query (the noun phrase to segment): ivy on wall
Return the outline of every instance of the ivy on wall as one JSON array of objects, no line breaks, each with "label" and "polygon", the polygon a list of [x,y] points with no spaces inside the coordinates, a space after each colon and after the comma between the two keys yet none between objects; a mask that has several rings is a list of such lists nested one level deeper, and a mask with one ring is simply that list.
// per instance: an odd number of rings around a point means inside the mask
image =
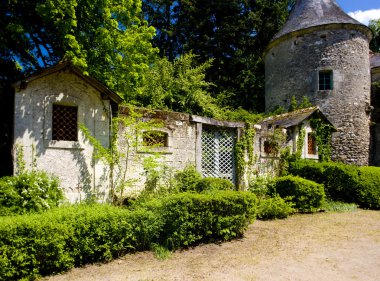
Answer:
[{"label": "ivy on wall", "polygon": [[[235,157],[237,174],[239,179],[242,179],[243,175],[248,171],[252,171],[255,163],[255,158],[253,153],[254,151],[254,140],[256,132],[252,124],[246,122],[246,126],[241,137],[237,142],[235,146]],[[241,180],[238,180],[238,188],[241,189],[243,188]]]},{"label": "ivy on wall", "polygon": [[314,135],[316,142],[318,146],[318,151],[319,161],[322,162],[326,162],[331,160],[331,153],[332,151],[331,146],[332,132],[334,131],[334,127],[329,124],[320,118],[319,117],[315,117],[310,120],[310,123],[311,127],[314,131]]}]

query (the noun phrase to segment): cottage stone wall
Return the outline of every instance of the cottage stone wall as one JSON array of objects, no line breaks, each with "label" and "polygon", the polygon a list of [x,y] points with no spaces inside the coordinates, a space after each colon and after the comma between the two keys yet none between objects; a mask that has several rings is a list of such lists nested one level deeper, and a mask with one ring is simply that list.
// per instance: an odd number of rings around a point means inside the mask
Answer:
[{"label": "cottage stone wall", "polygon": [[[369,115],[370,103],[370,73],[368,35],[358,26],[350,25],[351,29],[340,28],[336,24],[297,32],[283,37],[271,43],[267,51],[265,59],[266,69],[266,110],[271,112],[276,106],[288,107],[293,95],[300,101],[304,95],[315,105],[319,106],[321,110],[339,131],[333,135],[333,159],[347,163],[353,163],[361,165],[367,165],[370,145]],[[333,90],[325,91],[318,91],[318,79],[319,71],[333,71]]]},{"label": "cottage stone wall", "polygon": [[[132,180],[131,185],[127,188],[126,193],[133,196],[143,190],[146,180],[146,173],[144,169],[144,159],[151,156],[158,165],[157,170],[166,171],[169,179],[176,171],[184,169],[188,165],[196,166],[196,153],[200,148],[197,144],[197,123],[190,122],[190,115],[183,113],[160,111],[153,112],[144,114],[144,120],[148,121],[153,119],[162,122],[162,126],[155,128],[153,126],[152,130],[159,131],[166,133],[168,137],[167,146],[144,147],[142,138],[138,140],[138,146],[132,149],[129,157],[127,173],[127,180]],[[123,150],[123,131],[129,128],[121,128],[119,136],[119,149]],[[127,117],[129,115],[122,109],[120,109],[121,114]]]},{"label": "cottage stone wall", "polygon": [[107,196],[106,191],[108,187],[108,168],[99,161],[93,159],[93,148],[79,130],[78,135],[78,141],[52,141],[52,108],[54,103],[65,105],[73,105],[78,106],[78,122],[84,124],[89,130],[105,147],[109,147],[109,140],[110,104],[108,100],[102,100],[99,92],[72,72],[66,71],[61,71],[31,81],[22,89],[16,89],[15,98],[14,129],[14,158],[15,168],[17,172],[17,153],[22,149],[24,153],[24,160],[30,170],[34,158],[38,169],[46,171],[60,177],[61,185],[70,201],[75,201],[83,199],[90,193],[96,193],[100,196]]}]

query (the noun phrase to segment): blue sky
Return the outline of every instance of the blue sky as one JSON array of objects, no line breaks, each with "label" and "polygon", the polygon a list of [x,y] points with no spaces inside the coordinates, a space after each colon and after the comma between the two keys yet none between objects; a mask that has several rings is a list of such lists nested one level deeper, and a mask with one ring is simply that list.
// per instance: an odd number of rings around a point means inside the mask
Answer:
[{"label": "blue sky", "polygon": [[336,2],[340,5],[343,10],[359,21],[365,24],[368,24],[369,19],[379,19],[380,17],[380,0],[336,0]]}]

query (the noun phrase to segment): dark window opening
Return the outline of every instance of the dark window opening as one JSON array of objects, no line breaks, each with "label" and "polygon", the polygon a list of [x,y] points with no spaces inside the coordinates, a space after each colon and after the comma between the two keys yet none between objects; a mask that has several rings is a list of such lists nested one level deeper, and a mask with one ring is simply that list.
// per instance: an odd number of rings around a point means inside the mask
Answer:
[{"label": "dark window opening", "polygon": [[264,141],[264,152],[267,154],[275,154],[277,151],[276,145],[272,142],[268,141]]},{"label": "dark window opening", "polygon": [[332,90],[333,88],[333,82],[332,75],[332,71],[320,71],[319,74],[319,90]]},{"label": "dark window opening", "polygon": [[59,140],[68,141],[78,141],[78,107],[74,106],[66,106],[54,104],[53,107],[52,133],[52,140],[61,141]]},{"label": "dark window opening", "polygon": [[147,131],[143,133],[143,142],[145,146],[160,146],[167,147],[168,145],[168,134],[164,132],[158,131]]},{"label": "dark window opening", "polygon": [[308,154],[312,155],[316,155],[317,153],[317,147],[316,142],[315,135],[311,133],[309,133],[308,136]]}]

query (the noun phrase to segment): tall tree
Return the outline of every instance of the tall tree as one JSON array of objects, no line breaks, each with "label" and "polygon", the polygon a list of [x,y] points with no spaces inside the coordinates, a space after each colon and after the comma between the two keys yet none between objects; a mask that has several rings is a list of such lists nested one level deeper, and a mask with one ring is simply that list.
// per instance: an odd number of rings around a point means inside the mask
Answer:
[{"label": "tall tree", "polygon": [[201,63],[213,58],[213,65],[207,71],[206,80],[216,85],[212,89],[214,96],[218,98],[221,104],[259,110],[263,110],[264,94],[264,67],[261,54],[274,35],[281,27],[287,18],[293,0],[213,0],[209,1],[193,0],[181,0],[177,1],[163,0],[143,0],[143,8],[147,21],[157,28],[157,34],[154,40],[155,46],[160,47],[161,53],[171,60],[184,53],[191,51],[198,56]]},{"label": "tall tree", "polygon": [[376,52],[380,52],[380,18],[377,20],[371,20],[369,24],[370,29],[373,31],[373,36],[374,36],[371,42],[370,43],[370,47],[372,51]]},{"label": "tall tree", "polygon": [[[141,1],[137,0],[38,0],[34,1],[24,0],[1,1],[0,12],[0,23],[2,27],[0,34],[1,69],[8,66],[16,72],[22,72],[26,74],[52,65],[63,59],[68,59],[122,95],[125,95],[134,90],[151,62],[156,52],[150,43],[155,31],[153,27],[148,27],[145,21],[141,20]],[[14,72],[0,78],[4,79],[10,76],[14,76]]]}]

